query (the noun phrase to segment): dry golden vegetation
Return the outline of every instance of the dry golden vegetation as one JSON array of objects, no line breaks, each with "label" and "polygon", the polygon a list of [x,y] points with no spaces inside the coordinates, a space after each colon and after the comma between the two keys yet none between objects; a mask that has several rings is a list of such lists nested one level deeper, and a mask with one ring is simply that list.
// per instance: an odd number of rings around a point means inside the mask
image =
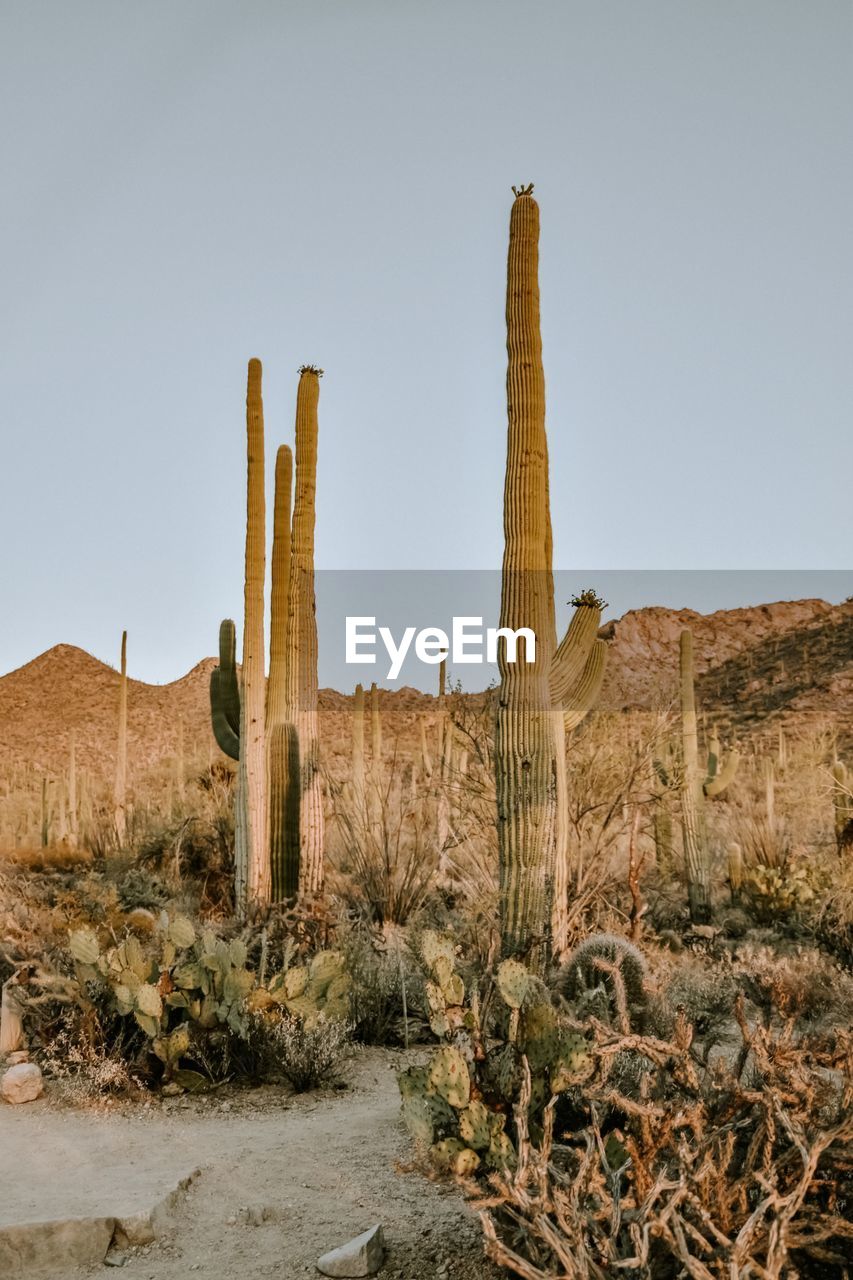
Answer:
[{"label": "dry golden vegetation", "polygon": [[853,791],[848,770],[853,679],[853,607],[806,601],[711,616],[649,608],[602,627],[603,601],[589,587],[576,595],[567,632],[557,635],[538,291],[538,206],[524,186],[512,206],[507,284],[508,422],[501,626],[536,625],[536,661],[516,666],[499,652],[500,687],[474,696],[447,685],[442,663],[437,695],[357,689],[354,698],[318,689],[313,552],[320,369],[299,369],[295,442],[276,451],[270,619],[266,619],[265,449],[261,362],[250,361],[247,394],[247,503],[244,620],[222,620],[219,655],[169,687],[141,686],[120,673],[63,645],[0,681],[3,751],[0,757],[0,1055],[25,1054],[45,1071],[50,1089],[78,1104],[108,1095],[191,1095],[262,1080],[295,1092],[338,1081],[353,1041],[403,1047],[400,1095],[415,1170],[456,1181],[481,1215],[486,1251],[498,1265],[526,1279],[849,1280],[853,1249]]}]

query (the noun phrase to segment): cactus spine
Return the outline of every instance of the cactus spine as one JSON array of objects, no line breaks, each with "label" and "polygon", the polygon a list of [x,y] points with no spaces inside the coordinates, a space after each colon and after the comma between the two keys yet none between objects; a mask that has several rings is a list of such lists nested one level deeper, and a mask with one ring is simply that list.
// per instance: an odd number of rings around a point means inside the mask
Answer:
[{"label": "cactus spine", "polygon": [[604,652],[595,641],[601,607],[594,597],[579,609],[562,644],[557,648],[553,586],[547,438],[545,427],[545,388],[539,313],[538,262],[539,211],[530,186],[516,189],[510,220],[506,305],[508,431],[503,523],[505,540],[502,574],[500,626],[514,631],[530,627],[536,638],[535,661],[526,662],[527,653],[518,652],[516,663],[507,662],[506,645],[499,648],[500,692],[496,721],[496,768],[502,945],[506,954],[530,951],[534,965],[545,965],[554,931],[561,929],[551,912],[564,904],[567,892],[566,852],[557,812],[559,789],[562,814],[566,792],[558,782],[558,771],[565,768],[565,716],[557,723],[556,711],[580,711],[578,682],[585,676],[588,696],[596,689],[596,676],[586,669],[594,651],[594,665],[602,662]]},{"label": "cactus spine", "polygon": [[115,779],[114,784],[114,818],[117,841],[120,846],[125,843],[127,831],[126,793],[127,789],[127,632],[123,630],[121,644],[118,720],[118,732]]},{"label": "cactus spine", "polygon": [[314,534],[315,524],[319,381],[323,371],[307,365],[300,369],[296,411],[296,480],[291,543],[287,671],[288,699],[297,734],[300,766],[300,806],[301,816],[299,890],[303,893],[317,893],[322,889],[324,878],[324,822],[319,758],[317,638],[314,569]]},{"label": "cactus spine", "polygon": [[704,778],[699,768],[697,719],[695,706],[693,640],[691,632],[685,628],[680,635],[680,677],[683,766],[681,792],[682,834],[691,921],[695,924],[709,924],[712,915],[711,892],[711,859],[706,827],[705,798],[721,795],[736,774],[740,755],[735,751],[722,763],[720,744],[716,737],[711,738],[706,772]]},{"label": "cactus spine", "polygon": [[244,619],[239,760],[241,784],[245,798],[246,843],[246,900],[251,908],[261,907],[270,901],[271,886],[267,838],[265,715],[264,596],[266,556],[265,535],[265,467],[261,361],[253,359],[249,361],[246,408],[247,430],[247,508],[244,593]]}]

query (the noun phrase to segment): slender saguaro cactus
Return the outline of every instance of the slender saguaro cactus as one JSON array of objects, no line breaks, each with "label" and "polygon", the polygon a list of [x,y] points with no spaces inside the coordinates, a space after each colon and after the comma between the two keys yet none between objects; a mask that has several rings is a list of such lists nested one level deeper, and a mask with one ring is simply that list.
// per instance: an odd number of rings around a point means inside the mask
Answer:
[{"label": "slender saguaro cactus", "polygon": [[114,817],[117,840],[120,846],[125,843],[127,832],[127,810],[126,806],[127,776],[127,632],[123,630],[121,644],[117,749],[114,788]]},{"label": "slender saguaro cactus", "polygon": [[681,793],[682,833],[690,914],[693,924],[708,924],[712,915],[711,890],[711,858],[708,842],[704,798],[718,796],[726,789],[737,771],[740,756],[734,750],[722,766],[719,741],[713,736],[711,740],[705,777],[699,770],[697,718],[695,705],[692,633],[686,629],[680,635],[680,675],[683,765]]},{"label": "slender saguaro cactus", "polygon": [[850,777],[846,765],[840,760],[836,760],[832,767],[836,846],[840,855],[853,850],[853,781]]},{"label": "slender saguaro cactus", "polygon": [[[533,965],[545,966],[554,929],[555,877],[559,860],[561,882],[555,897],[566,900],[565,833],[558,828],[558,798],[564,818],[567,793],[560,771],[565,768],[565,708],[590,657],[600,616],[598,603],[590,608],[592,631],[582,647],[578,641],[589,625],[586,606],[576,614],[565,640],[557,647],[553,587],[547,438],[545,428],[545,389],[539,314],[538,259],[539,211],[530,186],[517,188],[510,219],[506,311],[508,364],[507,375],[508,432],[503,521],[505,544],[502,573],[500,626],[514,632],[528,627],[535,635],[535,660],[519,642],[516,662],[510,662],[506,643],[499,648],[500,693],[496,721],[496,770],[502,943],[505,954],[528,952]],[[601,662],[604,650],[597,650],[596,661]]]},{"label": "slender saguaro cactus", "polygon": [[371,721],[371,761],[375,784],[379,785],[381,778],[382,744],[382,726],[377,684],[373,682],[370,689]]},{"label": "slender saguaro cactus", "polygon": [[361,814],[365,793],[365,750],[364,715],[365,702],[363,686],[359,683],[355,688],[353,707],[352,736],[352,777],[355,803],[359,814]]},{"label": "slender saguaro cactus", "polygon": [[322,889],[324,878],[324,821],[319,760],[317,637],[314,571],[314,543],[317,457],[319,380],[323,371],[307,364],[300,369],[296,411],[296,478],[291,543],[287,676],[288,698],[297,735],[300,766],[300,807],[301,819],[299,889],[301,893],[317,893]]},{"label": "slender saguaro cactus", "polygon": [[76,758],[76,736],[72,733],[70,741],[67,790],[68,820],[68,840],[71,847],[76,848],[78,843],[79,829],[78,798]]},{"label": "slender saguaro cactus", "polygon": [[270,664],[266,712],[268,767],[269,839],[273,901],[280,901],[298,893],[300,854],[300,795],[298,738],[288,697],[287,667],[289,652],[290,608],[292,452],[288,446],[280,446],[276,458],[270,632]]},{"label": "slender saguaro cactus", "polygon": [[239,763],[245,798],[247,865],[247,902],[250,907],[261,907],[270,901],[271,888],[267,836],[265,721],[264,596],[266,555],[265,538],[265,496],[264,425],[262,395],[262,368],[259,359],[249,361],[246,405],[247,427],[247,509],[244,596],[244,619]]}]

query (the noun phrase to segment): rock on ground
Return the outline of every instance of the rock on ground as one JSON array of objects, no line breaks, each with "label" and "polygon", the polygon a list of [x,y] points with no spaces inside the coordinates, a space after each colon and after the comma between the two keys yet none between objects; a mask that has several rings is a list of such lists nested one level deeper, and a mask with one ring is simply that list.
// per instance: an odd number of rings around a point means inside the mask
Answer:
[{"label": "rock on ground", "polygon": [[26,1062],[13,1065],[4,1073],[0,1082],[0,1093],[5,1101],[14,1104],[26,1103],[37,1099],[43,1091],[43,1080],[41,1070],[36,1064]]},{"label": "rock on ground", "polygon": [[343,1245],[328,1252],[320,1257],[317,1263],[318,1269],[326,1276],[350,1280],[373,1275],[382,1267],[385,1253],[382,1225],[377,1224]]}]

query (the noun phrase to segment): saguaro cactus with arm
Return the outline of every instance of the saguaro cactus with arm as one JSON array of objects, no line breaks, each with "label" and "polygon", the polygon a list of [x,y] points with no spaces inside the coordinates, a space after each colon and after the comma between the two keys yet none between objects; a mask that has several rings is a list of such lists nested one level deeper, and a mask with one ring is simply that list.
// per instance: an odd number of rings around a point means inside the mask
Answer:
[{"label": "saguaro cactus with arm", "polygon": [[[544,374],[540,328],[538,274],[539,211],[529,186],[516,188],[510,223],[507,281],[507,459],[504,495],[504,553],[502,573],[500,627],[513,631],[529,627],[535,635],[535,660],[529,663],[520,643],[516,662],[509,662],[506,644],[499,648],[500,691],[496,722],[496,770],[502,943],[505,953],[529,952],[533,964],[543,966],[550,950],[558,853],[558,770],[564,769],[565,711],[578,692],[578,681],[587,673],[594,688],[596,682],[586,663],[600,664],[604,655],[595,640],[600,615],[597,602],[579,609],[561,646],[556,645]],[[561,873],[564,877],[565,848],[560,851]],[[565,888],[560,887],[556,899],[565,900]],[[562,807],[567,801],[560,786]]]}]

